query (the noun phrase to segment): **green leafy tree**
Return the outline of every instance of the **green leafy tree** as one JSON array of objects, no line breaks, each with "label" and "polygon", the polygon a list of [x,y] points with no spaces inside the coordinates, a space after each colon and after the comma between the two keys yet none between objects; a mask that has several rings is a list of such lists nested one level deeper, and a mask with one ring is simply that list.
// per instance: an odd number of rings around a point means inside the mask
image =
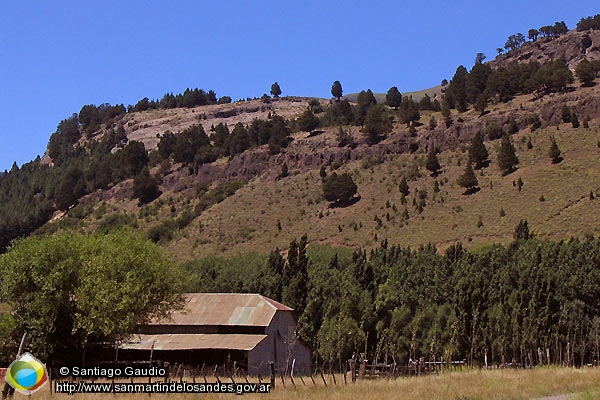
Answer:
[{"label": "green leafy tree", "polygon": [[38,357],[60,363],[81,361],[74,356],[88,342],[113,341],[125,339],[134,332],[136,327],[155,317],[165,316],[168,311],[179,304],[179,290],[180,282],[177,277],[177,269],[168,261],[159,248],[146,240],[142,235],[126,231],[117,231],[102,235],[84,236],[73,233],[62,233],[49,237],[36,236],[15,242],[0,260],[0,297],[12,307],[17,332],[27,332],[31,339],[30,348]]},{"label": "green leafy tree", "polygon": [[507,135],[504,135],[501,140],[500,146],[497,157],[498,165],[500,169],[503,173],[505,175],[513,171],[515,167],[519,162],[515,149],[510,139]]},{"label": "green leafy tree", "polygon": [[389,89],[386,95],[386,104],[389,106],[395,108],[393,109],[398,109],[402,101],[402,96],[397,87],[395,86]]},{"label": "green leafy tree", "polygon": [[483,168],[489,156],[487,149],[483,141],[483,138],[480,131],[478,131],[473,138],[469,150],[469,156],[472,162],[475,163],[475,169],[479,169]]},{"label": "green leafy tree", "polygon": [[340,82],[336,80],[332,85],[331,92],[332,96],[336,98],[336,99],[339,103],[341,97],[342,97],[343,92],[342,90],[342,86]]},{"label": "green leafy tree", "polygon": [[270,92],[273,97],[278,98],[282,93],[281,89],[278,83],[276,82],[274,82],[271,86]]},{"label": "green leafy tree", "polygon": [[323,184],[323,189],[325,200],[332,202],[348,202],[357,192],[357,186],[349,173],[343,173],[339,175],[334,171],[326,180]]},{"label": "green leafy tree", "polygon": [[551,140],[551,144],[548,153],[548,155],[551,159],[553,164],[559,163],[561,160],[561,152],[559,148],[554,137],[552,137]]},{"label": "green leafy tree", "polygon": [[261,279],[265,284],[265,288],[264,295],[276,301],[280,302],[282,301],[283,281],[283,272],[285,268],[285,261],[281,255],[280,250],[277,248],[271,252],[267,264],[267,273]]},{"label": "green leafy tree", "polygon": [[308,291],[308,274],[309,260],[306,253],[307,245],[307,236],[305,233],[298,242],[294,239],[290,244],[287,261],[283,270],[283,282],[285,283],[282,290],[282,299],[283,303],[294,309],[297,315],[301,317],[307,305]]}]

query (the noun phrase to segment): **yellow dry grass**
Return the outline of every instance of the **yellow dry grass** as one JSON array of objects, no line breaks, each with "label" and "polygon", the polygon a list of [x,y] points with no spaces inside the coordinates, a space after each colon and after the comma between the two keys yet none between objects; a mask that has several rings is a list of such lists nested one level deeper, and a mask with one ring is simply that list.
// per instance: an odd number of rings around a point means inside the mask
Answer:
[{"label": "yellow dry grass", "polygon": [[[522,218],[528,220],[530,228],[540,237],[559,239],[599,233],[600,208],[596,204],[600,199],[590,199],[590,191],[596,196],[600,188],[599,148],[600,130],[596,128],[575,130],[565,123],[559,129],[549,128],[532,132],[526,130],[512,136],[521,164],[516,172],[503,177],[496,165],[496,152],[500,141],[486,142],[492,162],[490,167],[476,173],[482,190],[466,197],[455,181],[464,171],[467,154],[458,150],[442,152],[439,156],[443,171],[437,178],[441,192],[434,193],[434,180],[423,166],[425,154],[404,154],[365,169],[362,161],[345,164],[338,172],[351,172],[357,185],[361,200],[350,207],[331,209],[323,198],[318,170],[299,173],[292,171],[290,177],[276,181],[258,178],[229,198],[205,211],[182,235],[170,244],[169,248],[183,258],[199,257],[208,253],[237,254],[251,251],[268,252],[276,247],[285,248],[292,239],[307,233],[310,241],[348,247],[374,247],[384,238],[395,244],[415,246],[432,242],[442,249],[459,240],[469,247],[512,240],[514,228]],[[421,177],[409,183],[412,192],[407,199],[408,221],[402,218],[404,208],[397,184],[415,162],[420,165]],[[559,164],[552,164],[547,155],[551,136],[555,137],[565,159]],[[417,190],[427,192],[426,205],[421,214],[412,204]],[[521,190],[512,184],[520,179],[525,183]],[[534,149],[527,149],[526,143],[530,138]],[[394,204],[398,212],[393,211]]]},{"label": "yellow dry grass", "polygon": [[[284,387],[278,379],[276,388],[269,394],[245,394],[243,398],[256,399],[268,398],[273,400],[312,399],[429,399],[539,399],[551,396],[560,396],[555,399],[591,399],[600,397],[600,368],[585,368],[579,369],[555,367],[544,367],[531,370],[470,370],[462,372],[446,372],[442,374],[418,377],[359,381],[355,384],[342,384],[342,379],[339,375],[335,386],[330,379],[326,388],[320,380],[315,387],[307,378],[305,387],[297,377],[295,387],[287,381]],[[230,398],[236,395],[167,395],[168,398],[190,398],[215,399]],[[50,396],[48,385],[30,398],[36,399],[67,398],[66,394],[54,394]],[[76,394],[77,399],[87,400],[108,398],[111,394]],[[151,398],[155,396],[128,394],[118,394],[119,399]]]}]

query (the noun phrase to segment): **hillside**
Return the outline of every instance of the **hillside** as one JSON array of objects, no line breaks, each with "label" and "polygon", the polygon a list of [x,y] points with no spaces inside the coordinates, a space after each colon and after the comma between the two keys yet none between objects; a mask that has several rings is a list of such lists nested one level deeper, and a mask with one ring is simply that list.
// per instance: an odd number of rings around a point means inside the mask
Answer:
[{"label": "hillside", "polygon": [[[457,137],[442,129],[430,131],[425,126],[418,128],[417,138],[411,138],[406,126],[396,126],[387,139],[375,146],[359,145],[356,149],[339,148],[335,139],[336,129],[325,129],[324,133],[310,138],[307,133],[297,133],[285,153],[273,156],[263,147],[201,167],[196,176],[174,165],[163,179],[161,198],[139,209],[136,199],[131,199],[130,182],[125,182],[106,191],[84,196],[77,208],[92,207],[95,211],[81,222],[85,229],[94,229],[114,213],[127,213],[141,229],[147,230],[181,214],[183,210],[193,210],[198,201],[196,185],[221,179],[246,178],[248,183],[224,201],[209,208],[182,229],[171,229],[172,239],[163,241],[166,247],[183,260],[214,253],[236,254],[251,251],[267,252],[276,247],[283,248],[293,239],[307,233],[311,241],[349,247],[372,247],[385,237],[394,243],[415,246],[432,242],[442,249],[459,240],[470,247],[487,243],[511,241],[515,225],[525,218],[538,236],[558,239],[597,233],[596,219],[600,214],[589,194],[599,191],[598,145],[600,120],[596,117],[589,121],[590,129],[574,128],[570,124],[544,119],[546,126],[533,132],[525,127],[513,136],[520,162],[517,172],[503,177],[495,162],[499,140],[485,141],[490,153],[491,166],[476,174],[482,191],[467,197],[456,183],[467,160],[466,148],[473,132],[485,123],[512,113],[524,113],[536,109],[554,109],[565,101],[570,106],[586,105],[598,98],[598,86],[532,102],[529,95],[516,97],[508,104],[498,104],[482,119],[473,110],[463,114],[462,133]],[[323,199],[319,167],[326,164],[329,175],[338,166],[337,172],[350,172],[358,185],[361,200],[350,207],[333,208]],[[426,146],[431,137],[445,149],[439,155],[443,171],[437,178],[440,191],[435,193],[434,180],[424,167]],[[564,161],[554,166],[547,155],[552,135],[563,153]],[[414,177],[409,183],[411,191],[404,206],[397,186],[403,176]],[[290,177],[276,179],[284,162],[289,166]],[[420,214],[413,203],[422,198],[427,203]],[[413,153],[408,152],[408,141],[419,143],[419,149]],[[430,113],[422,117],[442,120],[441,113]],[[286,108],[295,105],[302,110],[306,103],[283,103]],[[525,182],[520,192],[514,184],[520,177]],[[351,128],[356,138],[363,137],[358,128]],[[528,150],[526,144],[529,139],[534,149]],[[408,220],[402,216],[406,207]],[[279,112],[284,108],[272,107]]]},{"label": "hillside", "polygon": [[[0,329],[3,342],[0,361],[8,362],[23,331],[32,332],[32,351],[59,361],[62,354],[94,354],[85,344],[121,342],[139,327],[175,307],[180,293],[258,293],[290,307],[296,312],[297,332],[283,341],[292,349],[297,337],[313,350],[315,371],[345,370],[343,359],[416,367],[415,360],[460,360],[471,366],[584,366],[596,363],[600,331],[600,206],[600,37],[595,31],[569,32],[563,21],[532,31],[530,43],[521,34],[511,35],[505,47],[511,51],[486,64],[480,52],[471,68],[460,65],[450,80],[442,79],[437,95],[422,96],[390,90],[386,104],[369,90],[361,91],[354,100],[278,97],[281,91],[272,89],[273,97],[235,101],[198,88],[152,100],[144,98],[134,105],[87,105],[61,122],[50,138],[46,155],[0,176],[0,299],[10,306],[0,307]],[[600,17],[581,21],[600,32]],[[114,314],[128,314],[115,324]],[[331,91],[342,94],[336,82]]]},{"label": "hillside", "polygon": [[[575,82],[552,89],[545,82],[532,90],[530,81],[543,79],[549,75],[540,73],[526,81],[524,86],[508,97],[497,83],[490,87],[485,112],[452,109],[446,117],[438,99],[455,102],[458,74],[447,85],[403,95],[404,101],[420,100],[426,92],[439,108],[421,108],[419,119],[405,123],[402,109],[380,108],[393,124],[377,143],[368,143],[360,121],[361,105],[322,99],[298,98],[262,99],[164,109],[157,100],[154,109],[131,107],[93,128],[88,124],[68,130],[68,123],[50,139],[57,143],[40,161],[51,169],[38,170],[46,176],[35,180],[48,185],[31,190],[31,200],[45,205],[35,218],[44,222],[44,212],[53,211],[50,221],[40,232],[51,232],[70,227],[90,231],[128,225],[140,229],[184,260],[212,253],[233,254],[284,248],[292,239],[307,233],[310,241],[354,248],[374,246],[383,239],[412,247],[432,242],[441,249],[459,240],[469,247],[511,240],[515,225],[524,218],[540,237],[561,238],[596,233],[594,199],[599,186],[597,159],[600,119],[600,87]],[[565,35],[528,42],[484,65],[489,74],[503,75],[528,74],[532,68],[541,70],[560,54],[572,71],[583,57],[592,61],[600,58],[600,31],[569,32]],[[476,173],[481,191],[465,196],[456,181],[464,171],[469,143],[478,130],[486,134],[490,166]],[[334,207],[324,199],[319,171],[324,166],[327,174],[349,172],[358,186],[359,200],[346,207]],[[173,132],[175,137],[199,125],[208,147],[192,161],[161,150],[158,144]],[[518,131],[512,137],[520,162],[516,171],[504,176],[495,162],[500,135],[511,126]],[[133,193],[133,178],[140,170],[145,163],[159,183],[160,196],[144,206]],[[282,135],[286,138],[257,139],[238,150],[227,146],[236,126],[255,135]],[[425,159],[432,145],[438,150],[442,171],[433,179],[425,168]],[[309,108],[320,119],[320,129],[302,131],[299,117]],[[547,155],[551,137],[556,139],[565,161],[552,165]],[[565,107],[578,115],[585,127],[574,128],[561,113]],[[62,199],[63,207],[52,205],[58,192],[78,188],[79,196]],[[142,143],[150,158],[137,162],[129,144]],[[344,103],[351,111],[352,123],[335,122]],[[410,193],[404,200],[397,187],[403,176],[409,180]],[[354,145],[338,146],[340,128],[353,138]],[[78,138],[73,145],[61,142],[68,132]],[[31,224],[17,215],[16,219],[26,232]],[[270,133],[257,131],[277,123],[281,126]],[[98,183],[100,171],[108,168],[107,177]],[[290,176],[280,177],[285,164]],[[198,91],[187,91],[179,101]],[[514,185],[520,178],[524,183],[520,189]],[[515,71],[514,60],[524,67]],[[120,128],[122,139],[115,139]],[[496,125],[500,133],[491,133]]]}]

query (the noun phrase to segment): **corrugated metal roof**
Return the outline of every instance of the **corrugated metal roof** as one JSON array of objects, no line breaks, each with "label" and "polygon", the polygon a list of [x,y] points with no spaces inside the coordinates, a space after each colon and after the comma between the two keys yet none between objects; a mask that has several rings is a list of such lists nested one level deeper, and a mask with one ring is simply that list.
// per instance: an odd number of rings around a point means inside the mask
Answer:
[{"label": "corrugated metal roof", "polygon": [[163,320],[150,323],[150,325],[225,325],[248,326],[268,326],[277,311],[293,311],[292,309],[271,299],[258,294],[203,293],[191,293],[184,295],[186,303],[184,309],[173,313],[170,320]]},{"label": "corrugated metal roof", "polygon": [[154,343],[154,350],[182,350],[205,349],[242,350],[249,351],[255,348],[268,335],[226,334],[159,334],[155,335],[136,335],[130,342],[121,344],[119,348],[130,350],[151,350]]}]

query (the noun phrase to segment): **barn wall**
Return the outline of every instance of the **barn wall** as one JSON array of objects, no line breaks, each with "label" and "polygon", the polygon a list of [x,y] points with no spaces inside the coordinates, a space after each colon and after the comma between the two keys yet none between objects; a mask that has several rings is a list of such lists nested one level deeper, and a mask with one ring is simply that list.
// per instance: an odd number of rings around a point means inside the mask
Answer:
[{"label": "barn wall", "polygon": [[270,324],[266,329],[267,337],[252,350],[248,353],[249,371],[252,375],[259,373],[263,376],[269,376],[269,364],[271,361],[275,363],[275,370],[278,375],[287,372],[288,373],[295,358],[294,374],[307,374],[311,372],[310,363],[311,357],[309,349],[295,338],[295,334],[296,322],[292,312],[288,311],[277,311]]}]

